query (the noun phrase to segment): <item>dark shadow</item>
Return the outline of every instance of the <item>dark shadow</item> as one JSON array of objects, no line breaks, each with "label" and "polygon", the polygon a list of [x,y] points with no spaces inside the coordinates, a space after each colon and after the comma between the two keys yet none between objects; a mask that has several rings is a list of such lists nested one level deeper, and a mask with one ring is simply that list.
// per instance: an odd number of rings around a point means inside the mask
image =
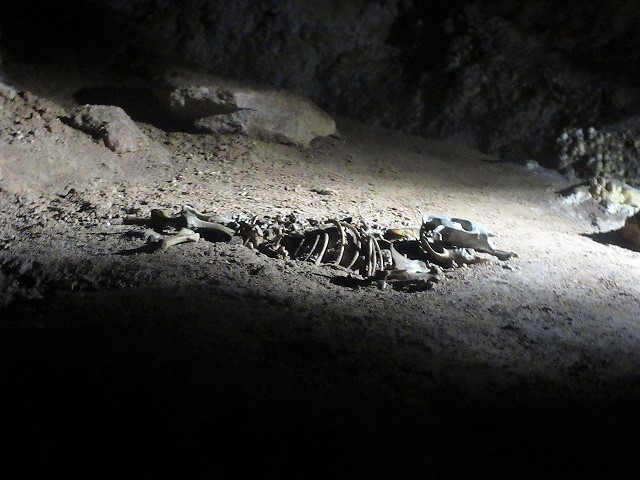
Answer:
[{"label": "dark shadow", "polygon": [[587,182],[581,182],[576,184],[575,184],[565,188],[558,190],[555,191],[556,194],[563,197],[566,197],[574,193],[577,188],[583,186],[587,185]]},{"label": "dark shadow", "polygon": [[330,278],[330,282],[333,284],[344,287],[355,289],[357,288],[370,286],[374,280],[370,279],[356,277],[351,275],[346,276],[338,276]]},{"label": "dark shadow", "polygon": [[[460,382],[492,382],[487,364],[469,365],[468,378],[451,379],[435,372],[457,368],[455,357],[412,363],[399,362],[404,346],[369,328],[366,319],[360,319],[322,302],[321,293],[299,297],[288,303],[265,292],[246,291],[243,295],[222,284],[194,284],[171,287],[124,289],[108,291],[54,293],[44,300],[18,302],[0,312],[0,369],[5,417],[0,438],[7,478],[263,478],[267,479],[512,478],[634,478],[640,465],[636,445],[622,433],[640,430],[640,408],[637,379],[612,379],[605,401],[585,394],[566,394],[561,384],[525,376],[508,389],[496,387],[491,395],[471,398],[460,389]],[[318,312],[317,326],[308,332],[295,315],[303,309]],[[344,321],[338,346],[324,338],[341,315]]]},{"label": "dark shadow", "polygon": [[611,231],[587,234],[582,234],[582,236],[589,238],[599,243],[606,245],[613,245],[635,251],[640,251],[640,249],[633,243],[623,238],[621,234],[621,230],[615,230]]},{"label": "dark shadow", "polygon": [[198,129],[193,125],[193,119],[185,119],[174,114],[160,102],[151,89],[121,86],[103,86],[101,87],[87,87],[75,92],[74,99],[80,104],[114,105],[120,107],[135,121],[147,123],[167,132],[199,133]]},{"label": "dark shadow", "polygon": [[114,253],[115,255],[128,256],[135,255],[141,253],[153,253],[159,250],[161,246],[160,242],[155,242],[153,243],[148,243],[138,247],[127,249],[123,249],[118,251]]}]

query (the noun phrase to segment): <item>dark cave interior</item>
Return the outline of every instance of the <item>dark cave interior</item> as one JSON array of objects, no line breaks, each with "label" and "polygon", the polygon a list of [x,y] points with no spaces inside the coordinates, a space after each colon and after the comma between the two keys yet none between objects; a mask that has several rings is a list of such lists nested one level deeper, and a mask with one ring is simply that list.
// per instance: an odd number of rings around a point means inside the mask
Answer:
[{"label": "dark cave interior", "polygon": [[18,61],[71,62],[105,65],[144,77],[165,66],[188,65],[224,76],[292,90],[309,97],[326,111],[372,124],[432,137],[452,137],[474,148],[514,160],[535,157],[551,168],[558,167],[556,141],[564,129],[593,127],[608,130],[636,114],[640,106],[638,87],[640,5],[632,0],[595,4],[573,1],[560,4],[546,0],[483,2],[347,1],[236,2],[232,5],[202,0],[128,2],[97,0],[54,5],[50,2],[5,2],[0,24],[5,59]]},{"label": "dark cave interior", "polygon": [[[544,379],[534,379],[514,395],[520,402],[467,399],[450,384],[409,394],[431,396],[432,413],[395,400],[394,384],[405,395],[401,380],[368,377],[361,372],[393,361],[375,353],[385,339],[372,339],[370,366],[333,356],[312,342],[287,350],[292,370],[277,372],[258,357],[237,365],[231,345],[202,351],[181,327],[162,312],[170,309],[172,292],[151,291],[131,301],[159,313],[134,329],[127,323],[105,326],[69,327],[92,315],[89,299],[70,298],[57,314],[66,319],[54,329],[41,329],[38,305],[5,309],[0,344],[0,376],[10,390],[4,416],[27,415],[31,423],[9,429],[11,435],[0,434],[0,449],[13,457],[3,461],[9,477],[84,478],[89,470],[95,478],[451,478],[473,475],[495,478],[636,478],[636,448],[620,435],[640,428],[635,397],[621,399],[583,402],[574,398],[534,399],[536,386],[544,389]],[[536,157],[544,166],[559,168],[557,140],[565,129],[590,127],[610,132],[640,113],[640,1],[597,2],[528,0],[421,2],[417,0],[292,0],[267,2],[198,0],[84,0],[76,2],[6,1],[0,8],[0,67],[14,63],[98,64],[145,82],[164,67],[187,65],[220,75],[286,89],[305,95],[331,114],[426,137],[447,138],[514,162]],[[133,119],[151,123],[167,131],[187,131],[181,120],[155,116],[154,99],[139,86],[118,90],[98,85],[75,92],[78,103],[111,103],[125,107]],[[322,397],[308,399],[308,393],[317,393],[302,376],[307,357],[330,357],[312,373],[313,381],[325,382]],[[373,399],[362,395],[372,381],[389,386],[385,394]],[[246,301],[277,323],[279,314],[264,308],[259,295]],[[640,170],[628,169],[619,179],[640,186]],[[261,411],[251,402],[261,394]],[[28,328],[15,326],[26,315]],[[169,328],[157,328],[161,318]],[[120,376],[129,368],[131,378]],[[56,399],[43,405],[41,398]]]}]

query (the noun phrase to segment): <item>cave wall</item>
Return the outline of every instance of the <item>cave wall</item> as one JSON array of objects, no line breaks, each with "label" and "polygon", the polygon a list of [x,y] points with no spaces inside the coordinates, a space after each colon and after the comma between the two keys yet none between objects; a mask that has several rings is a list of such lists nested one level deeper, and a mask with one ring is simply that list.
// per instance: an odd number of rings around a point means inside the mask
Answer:
[{"label": "cave wall", "polygon": [[640,4],[637,0],[591,3],[571,1],[561,3],[544,0],[477,2],[468,1],[424,2],[417,0],[270,0],[265,2],[200,0],[83,0],[72,6],[41,1],[7,3],[0,18],[1,44],[14,60],[70,58],[136,68],[154,66],[189,65],[220,75],[286,88],[306,95],[329,112],[373,124],[428,136],[452,137],[468,145],[511,159],[535,158],[552,166],[556,160],[556,140],[567,127],[606,129],[639,113],[638,75],[640,48]]}]

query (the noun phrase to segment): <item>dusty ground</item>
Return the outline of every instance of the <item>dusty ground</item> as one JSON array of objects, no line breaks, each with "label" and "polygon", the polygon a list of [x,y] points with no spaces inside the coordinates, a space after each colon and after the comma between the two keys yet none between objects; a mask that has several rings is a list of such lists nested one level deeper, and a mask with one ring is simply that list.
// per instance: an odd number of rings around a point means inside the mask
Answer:
[{"label": "dusty ground", "polygon": [[[632,478],[639,465],[636,446],[621,437],[638,435],[640,382],[640,255],[598,233],[617,227],[621,219],[607,219],[596,204],[565,205],[557,193],[573,183],[553,172],[504,162],[452,144],[373,129],[343,119],[338,122],[340,137],[316,140],[308,151],[236,137],[161,131],[162,119],[137,123],[154,142],[143,152],[119,155],[59,120],[74,106],[73,93],[83,87],[113,84],[117,78],[14,66],[4,74],[5,82],[26,93],[11,100],[0,97],[0,203],[1,371],[6,416],[0,446],[10,460],[4,463],[13,476],[143,478],[452,478],[461,474],[497,478]],[[518,252],[520,258],[455,270],[431,291],[413,293],[341,286],[345,271],[260,256],[241,246],[206,242],[181,245],[165,252],[120,254],[143,244],[122,221],[123,215],[147,216],[153,207],[175,212],[186,203],[206,212],[270,214],[294,212],[303,218],[360,217],[382,226],[417,225],[423,212],[469,218],[495,231],[497,247]],[[333,196],[313,192],[331,189]]]}]

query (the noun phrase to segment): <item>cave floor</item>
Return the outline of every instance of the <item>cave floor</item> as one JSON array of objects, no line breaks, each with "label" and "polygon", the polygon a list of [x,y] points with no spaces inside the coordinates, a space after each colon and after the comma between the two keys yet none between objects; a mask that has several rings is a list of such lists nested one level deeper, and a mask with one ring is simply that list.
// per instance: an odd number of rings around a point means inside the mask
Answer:
[{"label": "cave floor", "polygon": [[[216,136],[164,131],[152,123],[137,122],[153,143],[141,152],[115,155],[98,141],[59,120],[74,104],[73,91],[106,79],[23,68],[5,74],[6,83],[33,93],[0,100],[0,284],[2,288],[0,332],[5,423],[0,440],[12,476],[143,478],[452,478],[463,474],[499,478],[631,478],[640,466],[636,446],[623,438],[640,427],[640,255],[602,233],[619,225],[591,201],[576,205],[563,204],[559,192],[576,183],[543,168],[501,161],[450,142],[428,140],[339,119],[339,136],[317,140],[306,150],[229,135]],[[456,269],[431,290],[409,293],[387,289],[343,286],[334,279],[348,275],[341,269],[264,257],[242,246],[201,241],[159,252],[122,255],[144,241],[126,233],[140,228],[121,224],[125,215],[146,216],[153,207],[176,213],[183,204],[219,214],[291,214],[304,218],[361,218],[382,226],[418,225],[424,213],[472,219],[494,231],[498,248],[518,252],[519,258]]]}]

